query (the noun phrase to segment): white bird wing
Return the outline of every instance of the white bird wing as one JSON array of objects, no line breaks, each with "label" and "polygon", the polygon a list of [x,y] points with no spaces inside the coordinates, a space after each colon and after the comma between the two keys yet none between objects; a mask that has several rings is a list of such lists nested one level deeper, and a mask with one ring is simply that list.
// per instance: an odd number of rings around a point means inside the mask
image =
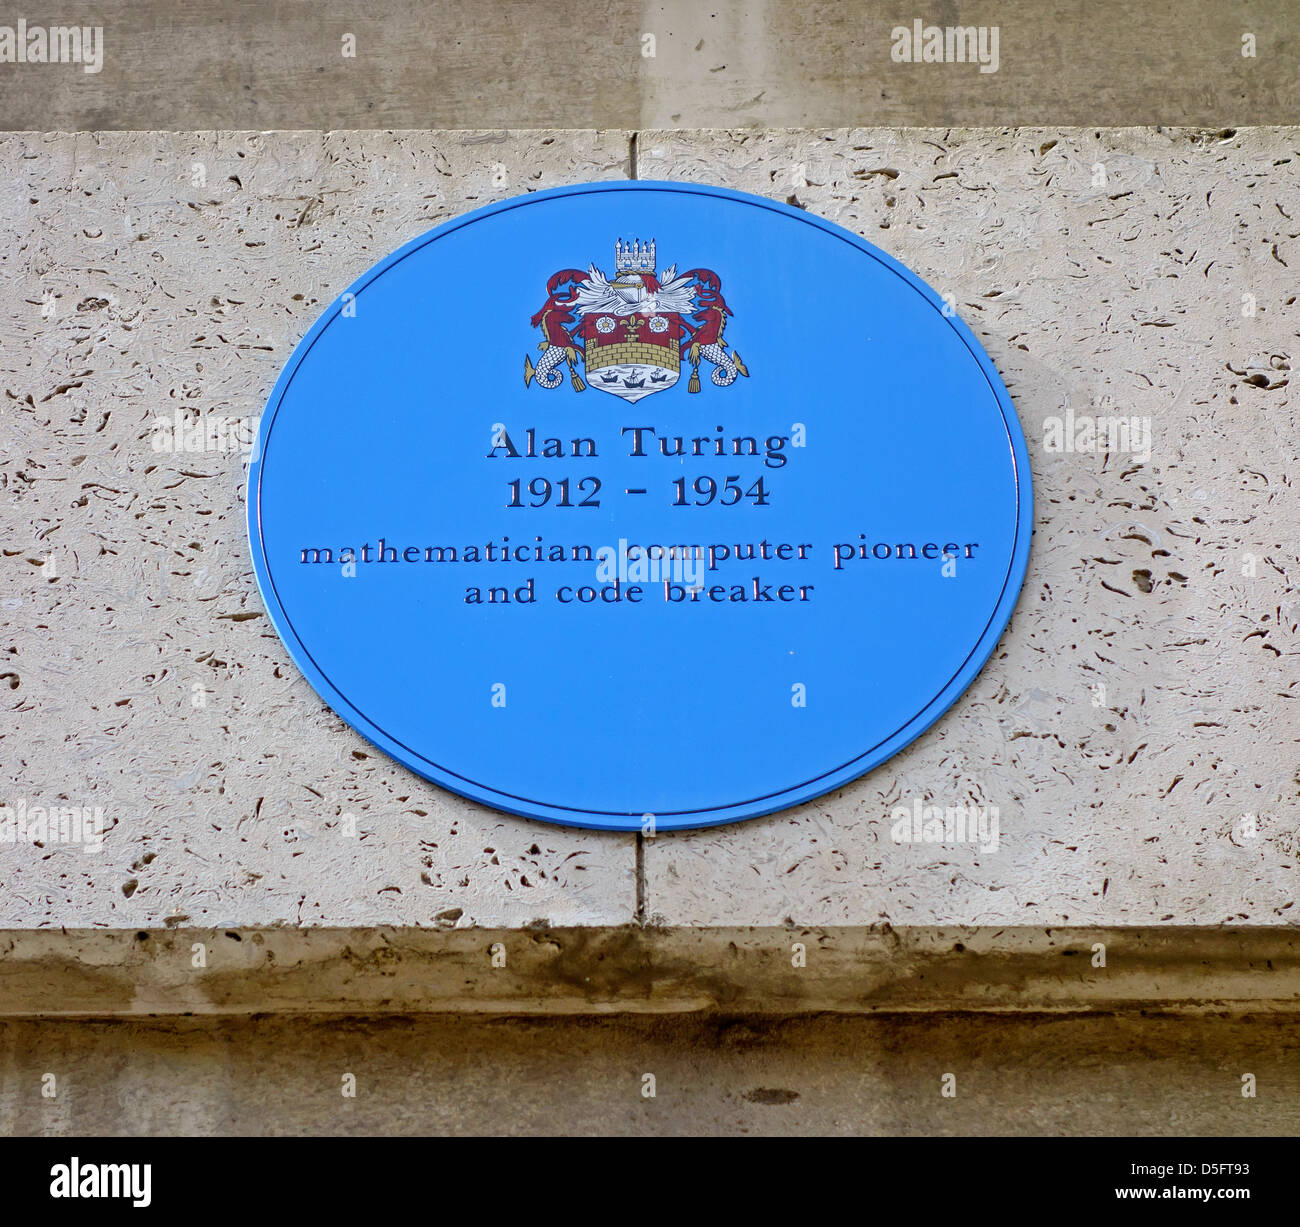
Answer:
[{"label": "white bird wing", "polygon": [[664,282],[654,294],[653,299],[655,310],[667,313],[689,314],[694,312],[696,292],[691,283],[692,279],[686,276],[675,277],[676,267],[674,264],[666,273]]},{"label": "white bird wing", "polygon": [[598,312],[614,314],[629,314],[628,305],[613,289],[604,274],[594,264],[589,267],[589,277],[576,288],[576,305],[578,313],[582,315]]}]

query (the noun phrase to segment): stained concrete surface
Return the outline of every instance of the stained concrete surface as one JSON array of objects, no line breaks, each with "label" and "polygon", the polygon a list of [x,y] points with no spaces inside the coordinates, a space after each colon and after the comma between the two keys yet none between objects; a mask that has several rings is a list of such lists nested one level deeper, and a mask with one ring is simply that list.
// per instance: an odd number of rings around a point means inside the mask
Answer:
[{"label": "stained concrete surface", "polygon": [[[1300,116],[1294,89],[1297,37],[1291,7],[1271,0],[1152,0],[1137,6],[1116,0],[1044,5],[1038,0],[951,0],[932,5],[884,6],[861,0],[713,0],[612,0],[574,10],[522,0],[480,0],[472,4],[413,4],[408,0],[373,0],[361,7],[346,0],[139,0],[109,7],[80,0],[32,0],[21,9],[30,26],[82,24],[103,27],[102,67],[88,74],[77,64],[0,64],[0,127],[9,129],[639,127],[1021,124],[1295,123]],[[978,62],[895,63],[895,30],[919,20],[929,27],[998,29],[997,72],[982,72]]]},{"label": "stained concrete surface", "polygon": [[0,1017],[32,1018],[466,1013],[500,1016],[745,1014],[764,1017],[820,1014],[978,1013],[1103,1014],[1138,1011],[1239,1017],[1300,1014],[1300,933],[1288,928],[1253,926],[1230,929],[1166,925],[1140,929],[917,928],[759,929],[716,927],[653,928],[632,924],[620,927],[481,929],[267,927],[259,929],[149,931],[16,929],[0,932]]},{"label": "stained concrete surface", "polygon": [[[17,134],[0,139],[0,220],[11,239],[0,255],[3,630],[0,801],[102,807],[110,827],[102,850],[5,845],[0,920],[5,927],[373,926],[675,925],[1287,925],[1293,914],[1297,797],[1295,412],[1293,394],[1300,189],[1297,129],[738,132]],[[533,187],[630,175],[707,180],[793,200],[866,236],[948,293],[1003,372],[1029,437],[1038,508],[1031,568],[1018,611],[988,667],[946,718],[901,756],[845,790],[791,812],[722,829],[644,841],[561,829],[498,814],[437,790],[382,758],[325,709],[292,665],[261,611],[245,547],[240,453],[155,453],[151,425],[176,410],[256,417],[287,355],[331,296],[392,248],[451,215]],[[999,807],[999,850],[893,843],[891,809],[916,803]],[[1150,417],[1151,456],[1046,451],[1045,424],[1065,412]]]},{"label": "stained concrete surface", "polygon": [[[940,1015],[862,1019],[686,1019],[481,1020],[446,1018],[0,1022],[0,1133],[22,1135],[386,1135],[511,1134],[647,1136],[761,1134],[952,1136],[975,1135],[1287,1136],[1300,1128],[1300,1035],[1293,1019],[985,1018]],[[1246,1074],[1254,1076],[1254,1097],[1241,1094]],[[355,1098],[342,1094],[348,1074],[355,1080]]]}]

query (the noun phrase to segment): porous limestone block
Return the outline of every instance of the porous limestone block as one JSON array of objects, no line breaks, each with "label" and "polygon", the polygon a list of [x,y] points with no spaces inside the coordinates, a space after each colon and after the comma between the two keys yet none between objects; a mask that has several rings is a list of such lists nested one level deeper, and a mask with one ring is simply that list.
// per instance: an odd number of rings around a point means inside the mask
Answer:
[{"label": "porous limestone block", "polygon": [[[1027,435],[1036,499],[1034,550],[1017,611],[987,667],[943,719],[903,753],[852,785],[792,811],[726,828],[656,838],[645,848],[647,913],[672,925],[869,924],[1282,924],[1294,922],[1300,782],[1300,695],[1297,652],[1300,433],[1291,382],[1297,347],[1300,210],[1300,129],[1264,128],[1225,132],[1150,129],[639,132],[637,177],[714,183],[790,202],[858,233],[926,278],[973,329],[1003,376]],[[998,844],[895,842],[895,818],[917,808],[998,809]],[[1139,420],[1129,438],[1088,451],[1082,418]],[[806,354],[810,399],[821,369],[842,375],[855,354]],[[961,481],[961,463],[935,438],[936,481]],[[738,332],[763,303],[732,302]],[[744,352],[757,383],[765,355]],[[817,311],[817,286],[806,286],[808,311]]]},{"label": "porous limestone block", "polygon": [[[52,842],[0,844],[0,924],[13,927],[310,924],[526,925],[530,923],[623,924],[633,917],[636,897],[634,839],[558,828],[502,815],[443,791],[391,762],[335,717],[303,679],[271,627],[254,583],[245,529],[246,454],[238,428],[255,421],[287,357],[329,301],[380,258],[438,223],[514,193],[576,181],[628,176],[628,133],[141,133],[0,135],[0,361],[3,365],[0,593],[0,803],[101,809],[108,829],[99,851]],[[212,439],[235,446],[187,453],[155,450],[156,420],[228,420]]]}]

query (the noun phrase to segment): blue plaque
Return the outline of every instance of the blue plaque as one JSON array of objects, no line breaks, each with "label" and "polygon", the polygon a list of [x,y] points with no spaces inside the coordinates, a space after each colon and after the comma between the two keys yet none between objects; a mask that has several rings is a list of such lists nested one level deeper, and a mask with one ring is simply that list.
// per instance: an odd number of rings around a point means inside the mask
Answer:
[{"label": "blue plaque", "polygon": [[1009,618],[1026,572],[1032,521],[1030,473],[1023,436],[1006,390],[979,344],[938,294],[900,264],[842,228],[772,201],[710,187],[652,181],[582,185],[512,199],[456,219],[409,243],[362,276],[313,326],[282,371],[263,416],[249,477],[249,527],[256,575],[269,613],[291,656],[324,700],[364,737],[423,778],[495,808],[563,824],[618,830],[691,828],[767,814],[841,787],[891,757],[941,716],[984,665]]}]

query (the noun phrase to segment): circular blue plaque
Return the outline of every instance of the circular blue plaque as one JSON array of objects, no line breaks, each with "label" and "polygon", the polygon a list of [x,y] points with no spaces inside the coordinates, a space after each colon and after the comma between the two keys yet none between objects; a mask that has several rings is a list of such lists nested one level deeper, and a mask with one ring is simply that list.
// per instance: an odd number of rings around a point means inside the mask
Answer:
[{"label": "circular blue plaque", "polygon": [[270,616],[294,660],[324,700],[364,737],[422,777],[494,808],[570,825],[621,830],[689,828],[768,814],[840,787],[889,758],[930,726],[973,680],[1008,622],[1026,571],[1032,521],[1030,473],[1023,436],[1008,394],[984,351],[941,297],[900,264],[849,232],[799,210],[736,192],[685,184],[628,182],[577,186],[513,199],[440,226],[377,264],[327,309],[294,352],[271,394],[249,472],[249,527],[256,576]]}]

